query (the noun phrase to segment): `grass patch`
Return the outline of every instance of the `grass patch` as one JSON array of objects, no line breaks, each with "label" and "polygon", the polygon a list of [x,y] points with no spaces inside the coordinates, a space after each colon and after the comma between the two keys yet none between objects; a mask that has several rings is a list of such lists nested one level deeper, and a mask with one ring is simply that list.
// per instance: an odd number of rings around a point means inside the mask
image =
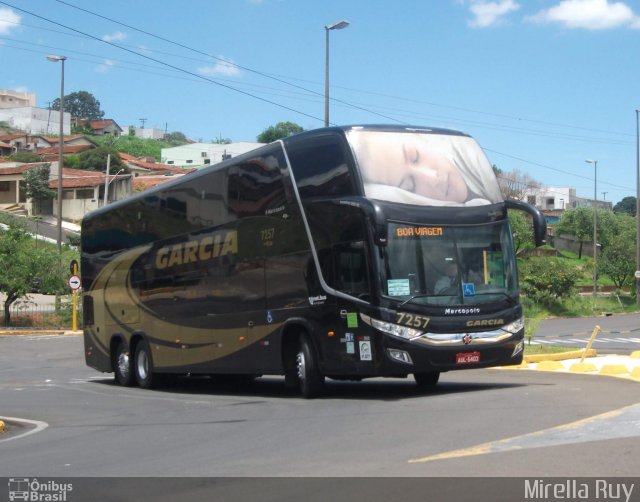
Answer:
[{"label": "grass patch", "polygon": [[538,344],[530,345],[526,341],[525,346],[524,355],[545,354],[549,354],[567,352],[572,352],[578,349],[575,348],[558,346],[554,345],[548,345]]},{"label": "grass patch", "polygon": [[634,297],[628,294],[623,294],[617,295],[612,294],[607,296],[599,296],[595,299],[590,295],[576,295],[548,304],[544,304],[536,303],[526,297],[522,297],[522,302],[524,311],[527,318],[536,319],[541,319],[549,317],[567,317],[590,316],[598,316],[607,313],[637,313],[639,309]]}]

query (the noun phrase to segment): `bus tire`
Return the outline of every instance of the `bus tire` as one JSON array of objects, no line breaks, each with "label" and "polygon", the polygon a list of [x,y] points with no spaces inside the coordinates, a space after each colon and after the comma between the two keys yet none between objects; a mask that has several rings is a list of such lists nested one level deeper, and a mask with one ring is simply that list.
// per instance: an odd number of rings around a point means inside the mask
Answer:
[{"label": "bus tire", "polygon": [[435,371],[432,372],[414,373],[414,378],[416,383],[418,387],[423,389],[432,387],[438,384],[440,373],[441,372]]},{"label": "bus tire", "polygon": [[303,336],[300,340],[300,344],[298,352],[296,355],[296,364],[298,380],[301,393],[304,398],[310,399],[320,395],[324,386],[324,377],[319,370],[318,361],[311,343],[307,337]]},{"label": "bus tire", "polygon": [[115,351],[113,364],[114,372],[114,379],[117,385],[128,387],[133,386],[135,382],[133,371],[133,367],[131,355],[127,344],[123,341],[118,343]]},{"label": "bus tire", "polygon": [[149,345],[146,340],[141,340],[136,346],[133,366],[135,377],[139,386],[144,389],[149,389],[155,386],[159,381],[158,375],[154,375],[154,371],[151,353]]}]

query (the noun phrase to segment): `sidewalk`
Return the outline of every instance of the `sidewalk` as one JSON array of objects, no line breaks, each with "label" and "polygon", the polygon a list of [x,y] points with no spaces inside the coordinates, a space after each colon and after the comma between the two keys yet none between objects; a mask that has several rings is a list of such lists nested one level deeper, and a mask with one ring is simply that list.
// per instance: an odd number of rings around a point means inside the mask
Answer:
[{"label": "sidewalk", "polygon": [[[62,223],[62,227],[67,230],[78,233],[80,233],[81,229],[80,225],[70,222],[63,220]],[[57,218],[53,216],[43,216],[41,221],[42,221],[52,226],[57,226]]]}]

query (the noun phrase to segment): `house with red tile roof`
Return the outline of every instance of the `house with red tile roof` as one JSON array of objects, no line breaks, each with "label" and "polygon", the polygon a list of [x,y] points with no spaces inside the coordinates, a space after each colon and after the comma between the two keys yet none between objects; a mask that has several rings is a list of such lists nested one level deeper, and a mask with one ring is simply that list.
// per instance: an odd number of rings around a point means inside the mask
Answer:
[{"label": "house with red tile roof", "polygon": [[121,152],[119,154],[120,158],[134,176],[135,177],[141,176],[164,175],[176,175],[187,174],[195,170],[194,168],[189,169],[179,168],[165,164],[156,162],[146,157],[137,158],[131,155]]},{"label": "house with red tile roof", "polygon": [[89,128],[94,135],[109,135],[118,136],[122,135],[123,130],[114,120],[110,119],[93,120],[83,119],[76,119],[76,126]]},{"label": "house with red tile roof", "polygon": [[0,142],[4,144],[8,144],[12,150],[9,154],[19,151],[29,151],[36,152],[41,148],[46,148],[51,146],[50,138],[39,135],[33,135],[26,133],[16,133],[18,134],[0,135]]},{"label": "house with red tile roof", "polygon": [[[132,174],[112,175],[107,176],[103,173],[65,168],[63,172],[62,193],[62,214],[64,220],[80,221],[86,213],[103,206],[105,202],[105,188],[108,192],[107,203],[122,199],[132,195]],[[54,174],[53,172],[49,182],[49,188],[58,191],[57,164]],[[53,203],[53,214],[57,217],[57,202]]]}]

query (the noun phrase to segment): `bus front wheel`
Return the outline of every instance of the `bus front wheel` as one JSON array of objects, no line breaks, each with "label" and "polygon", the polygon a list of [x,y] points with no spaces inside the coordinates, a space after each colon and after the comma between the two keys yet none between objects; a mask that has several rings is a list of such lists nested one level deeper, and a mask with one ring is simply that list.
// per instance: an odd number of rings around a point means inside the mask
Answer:
[{"label": "bus front wheel", "polygon": [[308,399],[316,397],[321,394],[324,384],[324,376],[319,372],[318,361],[311,343],[307,337],[302,337],[296,359],[297,373],[300,389],[303,396]]},{"label": "bus front wheel", "polygon": [[113,362],[115,382],[119,385],[124,386],[132,386],[134,383],[134,379],[131,356],[128,346],[123,342],[121,341],[117,346],[114,357],[114,362]]},{"label": "bus front wheel", "polygon": [[421,388],[429,388],[437,385],[440,376],[440,372],[435,371],[433,372],[415,373],[414,378],[418,387]]}]

